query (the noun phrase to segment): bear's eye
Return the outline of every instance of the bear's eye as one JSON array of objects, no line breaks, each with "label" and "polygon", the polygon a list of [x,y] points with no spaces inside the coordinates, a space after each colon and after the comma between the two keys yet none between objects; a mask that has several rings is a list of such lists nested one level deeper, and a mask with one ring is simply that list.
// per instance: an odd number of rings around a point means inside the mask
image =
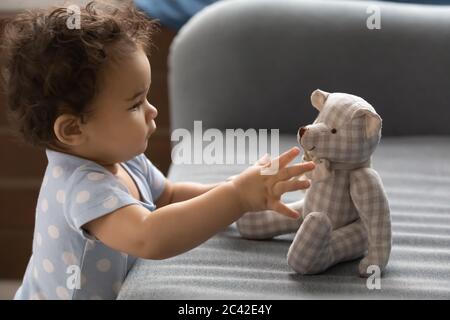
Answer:
[{"label": "bear's eye", "polygon": [[337,131],[334,127],[331,131],[332,134],[336,134],[337,132]]}]

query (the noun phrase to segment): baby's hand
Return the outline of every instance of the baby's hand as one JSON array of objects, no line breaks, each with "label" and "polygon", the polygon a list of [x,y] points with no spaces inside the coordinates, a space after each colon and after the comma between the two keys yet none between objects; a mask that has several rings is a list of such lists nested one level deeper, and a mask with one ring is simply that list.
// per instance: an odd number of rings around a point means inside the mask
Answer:
[{"label": "baby's hand", "polygon": [[[294,147],[273,160],[261,159],[254,165],[245,170],[231,180],[237,191],[244,212],[264,210],[269,209],[290,217],[298,218],[298,213],[284,205],[280,200],[283,193],[308,188],[311,183],[307,180],[290,179],[314,169],[314,163],[310,162],[297,164],[287,167],[288,164],[299,154],[300,150]],[[264,169],[276,167],[278,161],[278,170],[275,174],[269,175],[265,175],[261,173]]]}]

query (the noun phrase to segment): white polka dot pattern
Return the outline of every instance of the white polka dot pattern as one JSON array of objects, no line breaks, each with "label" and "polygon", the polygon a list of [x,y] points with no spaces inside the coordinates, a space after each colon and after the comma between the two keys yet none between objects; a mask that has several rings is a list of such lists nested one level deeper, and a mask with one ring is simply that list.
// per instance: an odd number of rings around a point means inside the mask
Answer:
[{"label": "white polka dot pattern", "polygon": [[[125,185],[121,185],[119,179],[94,162],[81,158],[47,149],[46,151],[49,161],[36,206],[36,218],[33,248],[33,258],[23,280],[22,287],[16,294],[18,299],[115,299],[124,281],[120,277],[127,274],[130,263],[133,258],[125,253],[116,251],[97,240],[83,228],[85,224],[120,207],[136,203],[135,199],[130,195]],[[164,176],[147,160],[143,154],[123,164],[128,173],[132,174],[142,193],[152,199],[152,194],[161,192],[155,189],[159,182],[164,181]],[[142,203],[149,210],[153,210],[155,206],[151,203]],[[71,285],[80,285],[79,289],[73,291]]]},{"label": "white polka dot pattern", "polygon": [[88,191],[84,190],[80,192],[79,192],[76,197],[76,203],[80,204],[84,203],[88,201],[90,197],[90,193]]},{"label": "white polka dot pattern", "polygon": [[97,269],[101,272],[107,272],[109,271],[111,267],[111,263],[110,260],[106,259],[102,259],[97,262]]}]

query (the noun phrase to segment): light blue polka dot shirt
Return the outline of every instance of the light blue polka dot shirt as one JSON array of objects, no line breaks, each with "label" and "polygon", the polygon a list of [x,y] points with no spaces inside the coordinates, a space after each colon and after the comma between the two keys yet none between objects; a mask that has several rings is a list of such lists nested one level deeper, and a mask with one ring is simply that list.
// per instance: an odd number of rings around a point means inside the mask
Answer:
[{"label": "light blue polka dot shirt", "polygon": [[163,191],[165,178],[161,172],[142,154],[126,162],[121,164],[135,182],[140,192],[142,201],[133,198],[126,187],[110,172],[96,163],[79,157],[47,149],[48,164],[40,191],[37,204],[32,254],[27,267],[22,284],[16,294],[14,299],[115,299],[126,276],[136,258],[108,247],[84,231],[83,225],[93,220],[127,205],[134,204],[141,205],[151,211],[156,210],[154,203]]}]

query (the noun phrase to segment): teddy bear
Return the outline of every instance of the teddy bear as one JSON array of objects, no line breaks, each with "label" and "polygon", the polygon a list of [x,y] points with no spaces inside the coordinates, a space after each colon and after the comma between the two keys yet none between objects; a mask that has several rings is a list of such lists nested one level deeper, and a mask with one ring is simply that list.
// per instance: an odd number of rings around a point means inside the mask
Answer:
[{"label": "teddy bear", "polygon": [[268,239],[282,234],[296,233],[287,253],[287,263],[296,272],[303,275],[320,273],[338,263],[363,257],[358,266],[359,276],[366,277],[372,274],[375,267],[381,273],[387,265],[391,250],[391,224],[389,203],[380,176],[371,166],[371,157],[381,138],[382,119],[368,102],[357,96],[344,93],[330,93],[317,89],[311,94],[311,104],[320,112],[313,123],[299,128],[297,138],[304,153],[304,161],[313,161],[316,165],[314,170],[305,175],[312,182],[303,199],[287,205],[301,214],[298,219],[289,218],[270,210],[246,213],[235,223],[242,237],[250,239]]}]

